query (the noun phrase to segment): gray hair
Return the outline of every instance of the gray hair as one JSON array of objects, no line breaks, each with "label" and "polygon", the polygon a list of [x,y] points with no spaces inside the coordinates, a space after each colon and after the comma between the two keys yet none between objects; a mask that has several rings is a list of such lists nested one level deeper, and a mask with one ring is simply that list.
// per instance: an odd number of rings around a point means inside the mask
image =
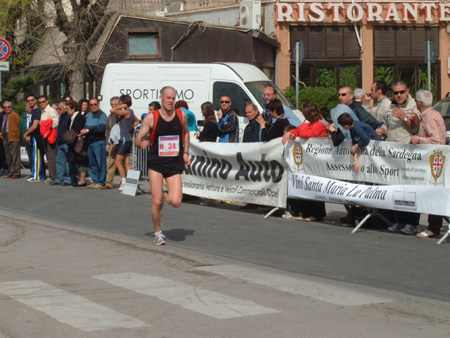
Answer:
[{"label": "gray hair", "polygon": [[119,101],[119,97],[117,96],[113,96],[112,98],[111,96],[110,102],[114,100],[115,100]]},{"label": "gray hair", "polygon": [[360,88],[355,88],[354,93],[354,98],[357,100],[362,99],[360,98],[364,99],[365,95],[366,94],[364,90]]},{"label": "gray hair", "polygon": [[11,101],[3,101],[2,103],[2,107],[3,109],[3,105],[6,103],[8,103],[11,107],[12,110],[14,107]]},{"label": "gray hair", "polygon": [[430,91],[426,90],[420,90],[416,92],[416,96],[415,97],[417,101],[421,102],[421,104],[425,107],[430,107],[432,106],[433,98],[432,94]]}]

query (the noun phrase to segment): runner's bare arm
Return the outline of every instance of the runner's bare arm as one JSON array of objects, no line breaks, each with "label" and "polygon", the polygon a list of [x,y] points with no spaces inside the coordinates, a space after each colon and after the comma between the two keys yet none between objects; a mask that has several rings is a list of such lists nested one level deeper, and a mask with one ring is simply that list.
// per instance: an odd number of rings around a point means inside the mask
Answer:
[{"label": "runner's bare arm", "polygon": [[133,125],[131,129],[134,129],[140,122],[140,121],[136,115],[134,115],[134,120]]},{"label": "runner's bare arm", "polygon": [[184,150],[183,159],[186,165],[190,165],[189,146],[190,148],[190,136],[188,128],[187,114],[183,111],[182,114],[184,130],[184,140],[183,144],[184,146]]},{"label": "runner's bare arm", "polygon": [[145,149],[149,146],[150,142],[150,140],[145,140],[144,142],[144,138],[149,135],[149,133],[153,126],[154,121],[154,117],[153,114],[149,114],[143,119],[141,128],[138,133],[138,134],[135,139],[135,143],[136,147],[140,147],[141,149]]},{"label": "runner's bare arm", "polygon": [[116,107],[111,109],[110,112],[113,114],[120,116],[124,116],[125,118],[129,118],[130,114],[130,113],[126,104],[118,104]]}]

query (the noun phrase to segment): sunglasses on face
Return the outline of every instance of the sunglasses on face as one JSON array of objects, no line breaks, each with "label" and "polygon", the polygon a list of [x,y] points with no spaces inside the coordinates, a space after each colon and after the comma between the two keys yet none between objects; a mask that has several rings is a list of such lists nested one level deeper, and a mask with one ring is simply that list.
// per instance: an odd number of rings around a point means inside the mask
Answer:
[{"label": "sunglasses on face", "polygon": [[342,97],[340,96],[344,97],[348,94],[346,93],[339,93],[339,97]]},{"label": "sunglasses on face", "polygon": [[27,102],[32,102],[36,100],[37,99],[30,99],[32,100],[27,100]]},{"label": "sunglasses on face", "polygon": [[11,106],[3,106],[3,109],[7,109],[12,107]]},{"label": "sunglasses on face", "polygon": [[230,101],[220,101],[221,104],[226,103],[230,103]]},{"label": "sunglasses on face", "polygon": [[45,101],[38,101],[40,104],[47,102]]},{"label": "sunglasses on face", "polygon": [[96,103],[92,104],[89,105],[91,106],[98,106],[98,104]]},{"label": "sunglasses on face", "polygon": [[399,91],[393,91],[393,94],[396,95],[402,95],[407,91],[405,90],[401,90]]}]

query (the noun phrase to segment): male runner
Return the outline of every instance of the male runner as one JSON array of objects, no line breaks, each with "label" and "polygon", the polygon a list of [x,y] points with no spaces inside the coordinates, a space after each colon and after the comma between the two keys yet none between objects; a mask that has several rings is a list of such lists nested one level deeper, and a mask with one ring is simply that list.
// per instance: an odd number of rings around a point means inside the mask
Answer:
[{"label": "male runner", "polygon": [[[176,208],[180,207],[182,200],[182,187],[181,174],[186,165],[190,165],[189,151],[190,139],[187,120],[187,116],[185,112],[175,110],[176,90],[172,87],[166,86],[160,90],[161,109],[147,115],[142,123],[142,126],[135,140],[135,145],[145,150],[150,145],[148,153],[148,165],[150,186],[152,197],[152,204],[151,215],[154,226],[155,234],[155,245],[165,245],[165,237],[162,232],[160,226],[164,198],[166,202]],[[163,191],[163,180],[166,179],[166,186],[168,191]],[[151,140],[143,140],[150,134]]]}]

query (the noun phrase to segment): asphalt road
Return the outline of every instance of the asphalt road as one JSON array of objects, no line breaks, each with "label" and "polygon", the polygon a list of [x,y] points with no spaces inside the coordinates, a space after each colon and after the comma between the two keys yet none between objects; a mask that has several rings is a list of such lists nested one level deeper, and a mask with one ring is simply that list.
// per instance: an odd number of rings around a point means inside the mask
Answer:
[{"label": "asphalt road", "polygon": [[105,191],[48,185],[17,180],[0,180],[0,338],[25,337],[181,337],[185,338],[212,337],[381,337],[441,337],[450,335],[450,307],[445,256],[450,244],[436,245],[436,240],[425,240],[368,229],[351,236],[350,229],[339,226],[336,221],[343,213],[341,206],[328,206],[329,216],[326,223],[310,224],[276,218],[263,219],[259,211],[244,212],[235,205],[222,204],[217,207],[201,207],[196,200],[185,203],[178,209],[166,208],[163,221],[168,244],[163,247],[154,246],[149,215],[150,195],[132,197],[121,195],[117,190]]},{"label": "asphalt road", "polygon": [[[243,211],[236,205],[221,204],[217,207],[202,207],[197,200],[185,202],[179,209],[164,207],[162,226],[168,245],[282,270],[394,291],[446,301],[450,301],[448,258],[450,243],[436,245],[437,239],[426,240],[400,234],[393,234],[385,230],[363,229],[352,236],[351,229],[341,227],[337,220],[344,215],[344,207],[337,205],[327,205],[328,216],[324,223],[306,223],[274,217],[263,219],[259,210]],[[42,183],[29,183],[24,179],[14,180],[0,179],[0,208],[12,212],[71,224],[75,228],[92,228],[142,239],[153,245],[152,226],[149,213],[151,200],[150,195],[125,196],[114,190],[102,191],[83,188],[52,186]],[[142,187],[148,191],[148,183],[142,182]]]}]

